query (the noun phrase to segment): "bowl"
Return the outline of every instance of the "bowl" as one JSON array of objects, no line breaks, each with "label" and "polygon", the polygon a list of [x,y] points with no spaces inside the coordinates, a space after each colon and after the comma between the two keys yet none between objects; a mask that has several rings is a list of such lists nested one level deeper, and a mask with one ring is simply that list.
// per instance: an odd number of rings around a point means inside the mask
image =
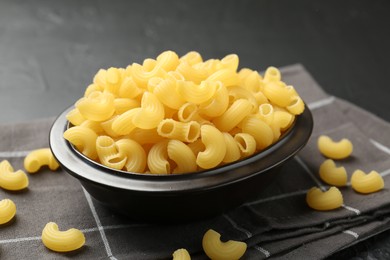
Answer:
[{"label": "bowl", "polygon": [[49,141],[52,152],[63,170],[79,180],[84,189],[100,204],[116,212],[134,219],[157,221],[187,221],[211,217],[222,213],[239,206],[256,197],[262,189],[268,185],[279,171],[281,166],[305,146],[312,132],[313,124],[312,114],[307,107],[301,115],[297,116],[294,123],[281,137],[278,141],[261,152],[236,162],[212,169],[193,173],[165,175],[159,175],[132,173],[108,168],[88,158],[76,150],[63,136],[64,131],[68,128],[68,122],[65,115],[74,107],[72,106],[59,115],[51,127]]}]

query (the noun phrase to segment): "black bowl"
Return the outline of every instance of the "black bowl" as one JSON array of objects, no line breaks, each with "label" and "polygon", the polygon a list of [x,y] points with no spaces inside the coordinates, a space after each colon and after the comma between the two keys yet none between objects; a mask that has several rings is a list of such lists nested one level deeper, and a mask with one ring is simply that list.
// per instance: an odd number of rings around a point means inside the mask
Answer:
[{"label": "black bowl", "polygon": [[297,116],[293,125],[278,141],[266,149],[252,156],[239,161],[216,168],[199,172],[171,175],[158,175],[131,173],[108,168],[89,159],[76,150],[68,141],[63,138],[63,134],[69,125],[65,115],[74,107],[70,107],[61,114],[53,123],[50,133],[50,147],[56,159],[64,170],[78,179],[87,192],[97,201],[103,205],[117,212],[136,219],[159,221],[185,221],[204,218],[216,215],[238,206],[255,197],[275,176],[283,164],[305,146],[312,132],[313,122],[311,112],[307,107],[301,115]]}]

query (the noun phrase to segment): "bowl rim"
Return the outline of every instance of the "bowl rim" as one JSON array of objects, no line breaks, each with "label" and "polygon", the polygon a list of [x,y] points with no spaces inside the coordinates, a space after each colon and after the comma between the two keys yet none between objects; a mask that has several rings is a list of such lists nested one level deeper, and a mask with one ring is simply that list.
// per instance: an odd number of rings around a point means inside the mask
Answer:
[{"label": "bowl rim", "polygon": [[[276,167],[292,157],[305,146],[311,135],[313,128],[313,120],[311,112],[307,106],[305,106],[304,112],[296,117],[293,125],[283,135],[279,140],[263,150],[247,158],[215,168],[198,172],[178,174],[141,174],[115,170],[100,164],[88,158],[75,149],[63,136],[63,132],[67,129],[69,121],[66,118],[67,113],[75,107],[72,105],[66,109],[56,118],[51,127],[49,137],[49,146],[54,156],[64,170],[73,176],[81,180],[101,185],[119,189],[143,192],[147,191],[151,192],[166,193],[203,191],[220,187],[242,181],[255,175],[264,173],[272,168]],[[250,166],[255,163],[260,164],[260,168],[252,169]],[[222,173],[228,171],[238,171],[234,174]]]}]

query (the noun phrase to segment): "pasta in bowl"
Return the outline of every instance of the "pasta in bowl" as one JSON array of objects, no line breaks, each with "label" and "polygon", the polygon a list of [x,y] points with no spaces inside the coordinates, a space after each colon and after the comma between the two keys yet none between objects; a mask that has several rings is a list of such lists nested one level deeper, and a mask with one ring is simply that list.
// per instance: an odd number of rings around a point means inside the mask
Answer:
[{"label": "pasta in bowl", "polygon": [[203,62],[199,54],[192,52],[180,58],[173,52],[167,51],[158,56],[156,60],[146,59],[142,65],[134,63],[125,69],[110,68],[97,73],[92,84],[87,88],[83,97],[61,114],[53,124],[50,134],[50,144],[53,154],[64,169],[79,180],[87,191],[102,204],[132,217],[146,219],[177,219],[186,220],[213,215],[239,205],[253,197],[259,189],[270,181],[280,165],[300,150],[306,143],[311,134],[313,123],[311,114],[293,87],[283,83],[279,70],[270,66],[263,77],[255,71],[243,68],[237,73],[238,59],[237,55],[229,55],[221,60],[210,60]]}]

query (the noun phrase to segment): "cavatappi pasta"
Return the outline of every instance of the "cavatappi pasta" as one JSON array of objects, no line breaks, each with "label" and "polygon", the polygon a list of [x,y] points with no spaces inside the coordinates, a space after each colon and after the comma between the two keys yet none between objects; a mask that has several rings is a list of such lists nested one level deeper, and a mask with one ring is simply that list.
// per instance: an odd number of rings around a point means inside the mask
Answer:
[{"label": "cavatappi pasta", "polygon": [[165,51],[153,59],[145,59],[142,64],[134,63],[124,68],[99,69],[92,82],[67,116],[70,126],[64,133],[64,137],[78,150],[86,156],[108,167],[131,172],[157,174],[165,174],[193,172],[216,167],[239,160],[263,150],[277,141],[280,137],[292,124],[296,116],[304,111],[304,103],[293,87],[283,82],[281,72],[276,67],[269,67],[263,75],[249,68],[239,69],[239,57],[233,53],[220,59],[204,60],[198,52],[192,51],[180,57],[173,51]]}]

